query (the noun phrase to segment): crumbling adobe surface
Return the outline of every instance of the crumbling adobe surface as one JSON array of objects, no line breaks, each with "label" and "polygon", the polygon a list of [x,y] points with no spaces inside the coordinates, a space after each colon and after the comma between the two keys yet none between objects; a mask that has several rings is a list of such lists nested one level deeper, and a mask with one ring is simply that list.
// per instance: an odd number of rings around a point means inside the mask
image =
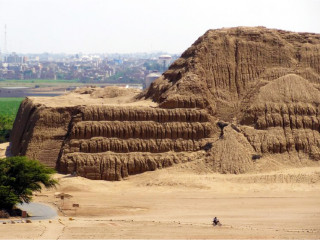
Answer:
[{"label": "crumbling adobe surface", "polygon": [[202,36],[176,60],[162,76],[153,82],[143,97],[150,98],[159,103],[161,107],[171,108],[180,107],[196,107],[209,109],[212,114],[229,121],[244,109],[239,109],[239,104],[251,100],[249,94],[256,94],[261,86],[265,85],[278,78],[290,74],[295,74],[304,78],[312,84],[320,84],[320,34],[304,33],[298,33],[269,29],[262,27],[251,28],[240,27],[228,29],[209,30]]},{"label": "crumbling adobe surface", "polygon": [[[112,102],[113,98],[102,96],[92,104],[82,105],[78,103],[86,103],[97,94],[106,91],[108,96],[110,91],[115,92],[113,89],[88,88],[71,93],[71,96],[64,96],[52,98],[28,98],[21,104],[12,135],[12,153],[16,155],[26,155],[33,159],[37,159],[49,166],[54,167],[61,173],[74,173],[92,179],[119,180],[130,175],[172,166],[174,164],[192,161],[204,156],[203,147],[211,137],[214,128],[210,121],[210,116],[205,110],[190,108],[166,109],[155,107],[154,103],[146,101],[126,102],[117,104]],[[121,96],[130,94],[131,90],[127,91],[119,90]],[[74,101],[66,103],[62,100],[72,98]],[[116,102],[119,100],[119,96],[115,96]]]},{"label": "crumbling adobe surface", "polygon": [[75,173],[93,179],[118,180],[130,175],[200,159],[207,164],[208,169],[223,173],[243,173],[256,170],[263,170],[260,163],[264,161],[266,166],[282,157],[293,164],[305,162],[320,163],[320,34],[290,32],[259,27],[253,28],[238,27],[229,29],[210,30],[201,37],[174,62],[167,71],[144,92],[140,93],[134,90],[89,88],[81,89],[67,95],[48,99],[29,98],[21,104],[12,135],[12,152],[16,155],[25,155],[39,160],[65,173]]},{"label": "crumbling adobe surface", "polygon": [[[253,166],[249,156],[256,156],[279,153],[287,153],[291,156],[305,154],[312,160],[320,160],[320,34],[306,33],[297,33],[259,27],[253,28],[240,27],[228,29],[210,30],[202,36],[174,62],[166,72],[152,84],[142,97],[156,101],[161,107],[170,108],[189,106],[193,106],[206,109],[217,122],[224,122],[237,128],[227,128],[228,134],[212,145],[211,152],[214,169],[221,172],[245,172]],[[231,148],[237,150],[230,153]]]}]

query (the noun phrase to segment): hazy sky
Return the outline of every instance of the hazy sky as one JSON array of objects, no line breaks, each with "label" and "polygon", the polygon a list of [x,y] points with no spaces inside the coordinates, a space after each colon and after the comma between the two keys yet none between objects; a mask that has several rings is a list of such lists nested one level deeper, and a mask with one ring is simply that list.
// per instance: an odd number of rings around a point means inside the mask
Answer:
[{"label": "hazy sky", "polygon": [[0,0],[0,48],[3,52],[4,44],[4,25],[7,24],[7,48],[9,52],[15,51],[24,53],[57,52],[75,53],[80,52],[86,53],[90,52],[113,53],[164,51],[172,53],[178,53],[183,51],[192,44],[195,40],[209,29],[240,26],[263,26],[287,30],[320,33],[320,0],[235,0],[104,0]]}]

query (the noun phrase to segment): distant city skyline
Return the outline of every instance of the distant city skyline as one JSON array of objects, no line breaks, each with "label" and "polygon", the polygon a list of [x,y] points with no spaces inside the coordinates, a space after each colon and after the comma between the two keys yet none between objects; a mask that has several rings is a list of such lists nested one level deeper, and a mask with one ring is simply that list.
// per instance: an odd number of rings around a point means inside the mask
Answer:
[{"label": "distant city skyline", "polygon": [[227,0],[223,1],[205,0],[0,0],[0,52],[4,52],[4,39],[5,25],[7,25],[7,52],[30,53],[41,53],[45,52],[54,53],[125,53],[154,52],[161,51],[171,53],[181,53],[208,30],[225,27],[248,26],[263,26],[291,31],[320,33],[320,0],[279,0],[261,1],[247,0],[243,1]]}]

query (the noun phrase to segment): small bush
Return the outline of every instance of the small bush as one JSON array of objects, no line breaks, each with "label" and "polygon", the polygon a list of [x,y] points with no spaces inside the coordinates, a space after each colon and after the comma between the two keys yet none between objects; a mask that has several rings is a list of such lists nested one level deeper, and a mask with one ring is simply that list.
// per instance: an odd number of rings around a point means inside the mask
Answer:
[{"label": "small bush", "polygon": [[27,203],[31,201],[32,197],[32,193],[35,191],[41,191],[43,185],[47,188],[56,186],[57,180],[52,179],[53,169],[48,168],[39,162],[34,160],[31,160],[26,157],[9,157],[1,159],[0,164],[0,209],[5,209],[9,211],[13,210],[15,205],[18,203],[26,202]]}]

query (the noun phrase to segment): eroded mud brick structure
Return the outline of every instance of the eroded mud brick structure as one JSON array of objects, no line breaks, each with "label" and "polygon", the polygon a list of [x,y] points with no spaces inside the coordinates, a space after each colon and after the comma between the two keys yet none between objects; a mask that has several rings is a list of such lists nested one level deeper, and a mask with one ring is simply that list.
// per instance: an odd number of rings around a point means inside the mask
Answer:
[{"label": "eroded mud brick structure", "polygon": [[[63,104],[52,106],[35,99],[27,99],[21,104],[12,134],[12,153],[16,155],[25,155],[36,159],[65,173],[75,173],[93,179],[118,180],[129,175],[157,169],[188,161],[203,160],[212,170],[224,173],[241,173],[254,169],[257,159],[271,159],[284,157],[295,164],[296,158],[299,162],[320,160],[320,34],[298,33],[262,28],[238,28],[210,30],[201,37],[175,61],[165,73],[153,83],[146,91],[135,96],[131,103],[116,106],[108,104],[109,98],[105,98],[104,102]],[[151,101],[157,104],[150,106],[140,106],[139,101]],[[91,96],[95,90],[80,93]],[[52,102],[58,102],[58,98],[52,98]],[[75,93],[69,97],[78,98]]]}]

